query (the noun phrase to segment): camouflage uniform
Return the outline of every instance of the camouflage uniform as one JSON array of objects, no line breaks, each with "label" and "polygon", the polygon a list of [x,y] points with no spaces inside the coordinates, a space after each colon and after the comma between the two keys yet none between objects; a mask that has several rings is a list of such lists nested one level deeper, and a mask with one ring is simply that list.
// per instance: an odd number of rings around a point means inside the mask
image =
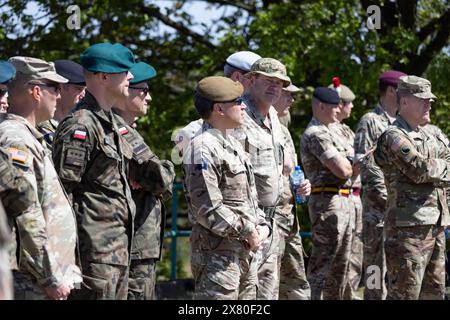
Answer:
[{"label": "camouflage uniform", "polygon": [[76,263],[75,251],[77,238],[75,217],[67,197],[59,181],[51,160],[50,152],[45,146],[42,135],[22,117],[10,113],[0,125],[0,144],[8,149],[14,165],[22,171],[25,178],[31,183],[35,197],[34,203],[20,215],[14,218],[20,240],[18,242],[19,259],[18,264],[19,270],[14,272],[14,286],[16,299],[48,299],[42,287],[66,285],[71,286],[81,281],[81,273]]},{"label": "camouflage uniform", "polygon": [[21,172],[13,166],[9,159],[9,155],[6,150],[0,147],[0,300],[13,299],[13,287],[11,269],[17,269],[16,250],[16,240],[11,236],[15,236],[15,231],[11,234],[11,227],[13,224],[13,218],[26,209],[35,202],[35,197],[33,189],[31,185],[25,178]]},{"label": "camouflage uniform", "polygon": [[75,299],[127,299],[129,254],[131,245],[135,208],[128,182],[127,174],[129,161],[132,157],[132,151],[121,135],[112,112],[101,109],[94,97],[87,91],[86,96],[77,106],[74,112],[61,121],[55,134],[53,145],[53,156],[55,167],[66,190],[72,196],[74,209],[77,217],[81,259],[85,285],[71,296]]},{"label": "camouflage uniform", "polygon": [[[353,234],[347,287],[344,296],[345,299],[359,299],[356,293],[358,291],[361,280],[363,268],[363,247],[362,230],[363,226],[362,221],[362,204],[360,195],[361,185],[361,179],[359,175],[349,180],[345,185],[352,188],[352,193],[350,197],[351,203],[352,223],[353,227],[352,236]],[[342,142],[345,146],[347,155],[353,157],[355,156],[354,145],[355,134],[345,123],[338,123],[329,127],[335,133],[337,137],[341,137]]]},{"label": "camouflage uniform", "polygon": [[[373,157],[373,153],[367,155],[365,160],[361,162],[361,178],[363,189],[363,235],[364,251],[363,255],[364,281],[365,286],[364,295],[364,300],[381,300],[386,298],[387,291],[385,282],[386,272],[386,262],[383,241],[383,226],[384,214],[387,208],[387,193],[383,173],[379,167],[374,161]],[[390,118],[379,104],[374,110],[364,115],[359,122],[355,136],[355,159],[359,160],[370,150],[375,147],[380,136],[392,122]],[[380,288],[373,287],[368,281],[368,276],[372,275],[368,270],[369,266],[375,266],[379,267],[381,279],[377,279],[381,285]]]},{"label": "camouflage uniform", "polygon": [[156,261],[160,260],[164,233],[165,215],[163,197],[171,196],[173,182],[175,175],[173,164],[169,161],[159,159],[146,144],[141,135],[134,129],[127,125],[121,117],[117,116],[117,121],[120,133],[133,151],[133,158],[130,164],[130,180],[139,184],[139,188],[132,190],[132,196],[136,206],[136,214],[134,222],[134,233],[131,251],[131,261],[129,275],[128,300],[151,300],[156,299],[155,293],[156,271]]},{"label": "camouflage uniform", "polygon": [[40,123],[36,126],[38,131],[43,134],[43,135],[48,147],[49,147],[50,149],[54,139],[54,135],[56,131],[58,124],[59,124],[57,120],[53,119],[50,119]]},{"label": "camouflage uniform", "polygon": [[388,127],[379,139],[374,155],[375,161],[383,170],[388,194],[388,206],[385,219],[385,247],[388,275],[388,299],[443,299],[445,291],[445,249],[444,226],[449,225],[449,213],[445,189],[450,183],[450,152],[448,148],[443,147],[447,141],[439,141],[439,137],[430,134],[419,128],[414,131],[402,117],[398,116],[392,127]]},{"label": "camouflage uniform", "polygon": [[258,196],[258,206],[266,213],[266,221],[272,225],[273,229],[272,235],[263,245],[259,252],[260,256],[259,260],[258,275],[258,299],[276,299],[279,285],[278,265],[279,247],[279,233],[277,229],[277,224],[272,223],[276,207],[283,192],[283,148],[285,144],[285,138],[275,109],[270,107],[268,115],[271,121],[271,129],[264,124],[264,117],[259,113],[255,100],[249,95],[244,95],[244,102],[247,106],[242,127],[235,132],[235,136],[241,143],[246,151],[249,155],[254,171]]},{"label": "camouflage uniform", "polygon": [[[311,288],[311,299],[343,299],[349,276],[349,268],[352,245],[352,233],[354,217],[353,204],[348,194],[326,191],[319,193],[312,193],[308,205],[312,231],[312,241],[313,245],[312,252],[309,262],[307,275]],[[312,192],[314,192],[314,188],[325,187],[343,188],[347,181],[334,176],[330,170],[322,163],[340,154],[345,157],[347,149],[340,139],[336,139],[335,135],[330,129],[315,118],[312,118],[301,139],[301,158],[306,175],[311,182]]]},{"label": "camouflage uniform", "polygon": [[[295,199],[290,184],[289,176],[283,175],[284,188],[274,215],[274,220],[277,224],[280,237],[280,256],[278,261],[279,265],[280,284],[278,299],[299,300],[309,300],[311,294],[309,285],[306,276],[303,254],[302,238],[299,233],[300,229],[295,206]],[[296,164],[297,162],[294,144],[288,129],[284,126],[282,126],[283,133],[285,134],[287,142],[284,151],[284,157],[292,157],[292,161]]]},{"label": "camouflage uniform", "polygon": [[195,299],[255,299],[257,287],[257,254],[247,249],[243,240],[255,230],[256,226],[265,223],[264,214],[257,206],[255,183],[252,167],[241,145],[230,135],[225,136],[219,131],[212,128],[207,122],[202,125],[202,133],[193,138],[184,155],[183,161],[184,185],[189,206],[189,217],[193,226],[190,240],[191,246],[191,266],[195,282]]}]

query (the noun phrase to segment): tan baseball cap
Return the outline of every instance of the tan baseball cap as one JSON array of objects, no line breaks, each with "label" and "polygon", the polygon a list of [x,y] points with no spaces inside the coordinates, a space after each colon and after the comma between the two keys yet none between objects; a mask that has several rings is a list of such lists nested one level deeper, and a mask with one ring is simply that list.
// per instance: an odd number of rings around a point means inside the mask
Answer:
[{"label": "tan baseball cap", "polygon": [[401,94],[409,94],[419,98],[426,99],[438,99],[431,91],[431,83],[429,80],[412,75],[407,75],[409,76],[404,76],[400,77],[397,87],[397,92]]},{"label": "tan baseball cap", "polygon": [[283,87],[288,87],[291,83],[291,79],[287,76],[286,67],[279,61],[275,59],[271,58],[261,58],[254,62],[250,70],[250,74],[261,74],[270,77],[274,77],[279,79],[283,81],[284,83]]},{"label": "tan baseball cap", "polygon": [[30,57],[17,56],[9,58],[9,62],[16,68],[16,79],[43,80],[47,80],[59,83],[67,83],[68,80],[57,73],[53,62],[49,62],[36,58]]}]

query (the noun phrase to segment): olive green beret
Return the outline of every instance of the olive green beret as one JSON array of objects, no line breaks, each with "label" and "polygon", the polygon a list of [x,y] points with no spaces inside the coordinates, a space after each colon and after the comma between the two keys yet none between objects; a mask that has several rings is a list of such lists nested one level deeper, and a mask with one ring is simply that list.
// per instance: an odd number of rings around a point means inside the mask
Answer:
[{"label": "olive green beret", "polygon": [[81,65],[87,70],[91,72],[118,73],[125,72],[132,68],[135,63],[133,53],[127,48],[120,44],[102,43],[92,45],[81,54],[80,59]]},{"label": "olive green beret", "polygon": [[198,82],[196,89],[197,94],[208,100],[215,102],[230,102],[235,100],[243,94],[244,90],[243,86],[240,82],[234,81],[229,78],[218,76],[210,76],[212,77],[207,77]]}]

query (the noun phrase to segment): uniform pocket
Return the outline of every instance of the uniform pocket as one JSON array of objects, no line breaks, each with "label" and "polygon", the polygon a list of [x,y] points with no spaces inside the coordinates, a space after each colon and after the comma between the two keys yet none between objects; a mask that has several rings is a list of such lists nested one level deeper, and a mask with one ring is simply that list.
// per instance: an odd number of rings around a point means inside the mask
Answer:
[{"label": "uniform pocket", "polygon": [[227,256],[216,254],[211,254],[205,269],[206,275],[210,281],[222,287],[227,290],[236,290],[239,288],[240,276],[239,266],[238,262],[238,258],[234,256]]}]

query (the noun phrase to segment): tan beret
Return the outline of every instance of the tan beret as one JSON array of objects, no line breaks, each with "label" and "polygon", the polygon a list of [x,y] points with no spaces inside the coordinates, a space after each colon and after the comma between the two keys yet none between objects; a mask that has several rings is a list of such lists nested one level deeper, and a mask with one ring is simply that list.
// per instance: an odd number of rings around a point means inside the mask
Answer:
[{"label": "tan beret", "polygon": [[234,81],[229,78],[218,76],[212,76],[204,78],[198,82],[196,89],[197,93],[204,98],[214,102],[228,102],[233,101],[243,95],[244,89],[240,82]]}]

